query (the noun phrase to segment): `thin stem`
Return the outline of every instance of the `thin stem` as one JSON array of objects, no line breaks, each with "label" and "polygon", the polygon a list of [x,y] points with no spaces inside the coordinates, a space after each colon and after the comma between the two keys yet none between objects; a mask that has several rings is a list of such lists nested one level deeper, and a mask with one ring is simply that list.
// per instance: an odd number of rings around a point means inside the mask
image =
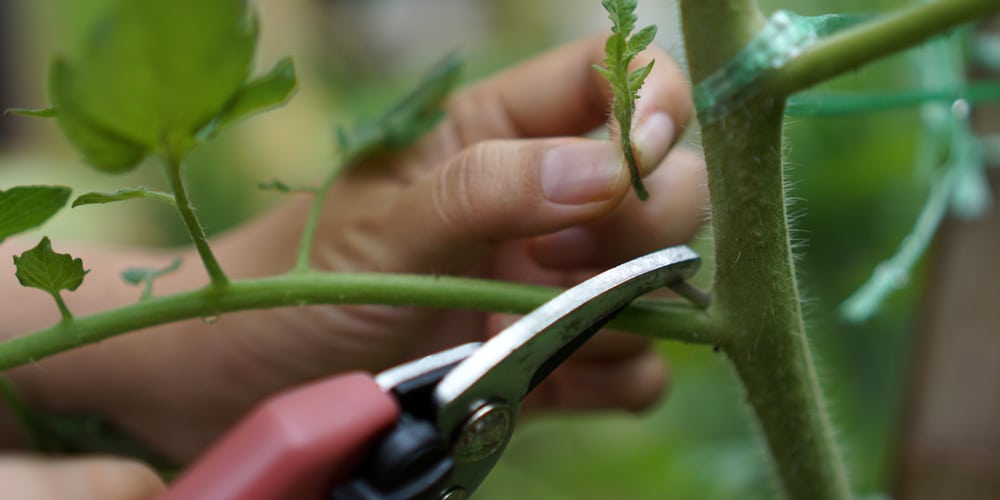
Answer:
[{"label": "thin stem", "polygon": [[28,407],[8,379],[0,374],[0,399],[5,401],[15,419],[23,430],[33,449],[38,452],[51,452],[56,451],[47,438],[47,434],[41,421],[32,409]]},{"label": "thin stem", "polygon": [[321,186],[315,189],[313,203],[307,216],[300,242],[293,272],[302,273],[312,270],[311,255],[313,243],[327,195],[334,182],[342,172],[372,150],[383,138],[372,129],[360,131],[368,133],[359,133],[351,142],[350,147],[339,152],[338,157],[332,170]]},{"label": "thin stem", "polygon": [[786,110],[787,116],[838,116],[891,110],[918,106],[923,104],[935,102],[950,104],[959,99],[964,99],[970,104],[986,102],[1000,101],[1000,81],[988,81],[988,82],[963,85],[950,89],[924,89],[893,91],[831,93],[821,92],[799,94],[790,98]]},{"label": "thin stem", "polygon": [[900,288],[899,284],[907,281],[911,270],[933,240],[938,228],[948,211],[948,202],[961,173],[957,168],[945,173],[932,183],[931,190],[913,228],[892,257],[876,265],[871,277],[842,304],[841,312],[850,321],[858,322],[869,318],[889,293]]},{"label": "thin stem", "polygon": [[180,160],[168,155],[166,163],[166,168],[168,180],[176,201],[176,207],[195,246],[210,278],[212,285],[217,288],[223,288],[229,281],[215,257],[208,243],[208,239],[200,222],[188,194],[182,177]]},{"label": "thin stem", "polygon": [[346,168],[346,160],[337,163],[329,176],[320,187],[312,191],[314,196],[313,203],[307,216],[300,242],[293,272],[303,273],[311,270],[311,253],[314,239],[327,194],[336,177]]},{"label": "thin stem", "polygon": [[[412,275],[325,273],[314,272],[307,274],[292,273],[282,276],[253,280],[235,280],[222,289],[210,287],[168,296],[149,298],[133,305],[74,319],[0,344],[0,371],[89,343],[97,342],[112,336],[185,319],[209,317],[232,311],[318,304],[377,304],[461,309],[522,314],[532,310],[562,291],[555,288],[468,278]],[[684,303],[642,300],[623,310],[609,326],[616,329],[659,338],[667,338],[696,343],[714,344],[717,338],[705,310]]]},{"label": "thin stem", "polygon": [[789,95],[857,68],[865,64],[917,44],[932,36],[1000,10],[1000,3],[996,0],[938,0],[912,6],[837,33],[806,48],[799,55],[788,62],[771,77],[767,78],[767,84],[775,95]]},{"label": "thin stem", "polygon": [[62,322],[68,322],[73,319],[73,315],[66,304],[60,293],[56,292],[51,294],[53,298],[56,303],[61,315]]},{"label": "thin stem", "polygon": [[143,191],[142,197],[147,199],[161,202],[172,206],[176,206],[176,200],[174,196],[168,193],[164,193],[156,191],[147,191]]},{"label": "thin stem", "polygon": [[671,290],[691,303],[703,309],[707,309],[711,303],[711,299],[710,294],[695,287],[686,281],[682,281],[669,287]]}]

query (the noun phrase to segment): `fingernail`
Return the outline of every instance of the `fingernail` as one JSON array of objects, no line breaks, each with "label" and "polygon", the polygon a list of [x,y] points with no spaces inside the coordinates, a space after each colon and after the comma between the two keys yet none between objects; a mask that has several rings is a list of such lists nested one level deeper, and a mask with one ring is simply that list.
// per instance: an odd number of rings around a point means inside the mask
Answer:
[{"label": "fingernail", "polygon": [[543,191],[546,198],[554,203],[565,204],[581,204],[611,199],[616,191],[616,186],[622,179],[624,170],[620,154],[613,144],[606,141],[584,140],[557,147],[546,153],[542,161],[540,177]]},{"label": "fingernail", "polygon": [[675,126],[671,117],[666,112],[655,112],[644,118],[634,131],[632,138],[639,156],[640,166],[644,173],[650,173],[663,160],[675,138]]}]

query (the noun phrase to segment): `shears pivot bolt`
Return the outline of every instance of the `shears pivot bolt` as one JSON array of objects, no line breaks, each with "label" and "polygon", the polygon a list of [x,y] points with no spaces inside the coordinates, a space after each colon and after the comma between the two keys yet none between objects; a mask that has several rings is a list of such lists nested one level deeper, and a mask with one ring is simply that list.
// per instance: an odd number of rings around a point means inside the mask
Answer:
[{"label": "shears pivot bolt", "polygon": [[453,456],[457,463],[477,462],[494,454],[506,443],[508,435],[512,431],[514,418],[511,407],[507,403],[497,402],[489,402],[483,404],[473,411],[470,416],[461,427],[458,437],[453,446]]}]

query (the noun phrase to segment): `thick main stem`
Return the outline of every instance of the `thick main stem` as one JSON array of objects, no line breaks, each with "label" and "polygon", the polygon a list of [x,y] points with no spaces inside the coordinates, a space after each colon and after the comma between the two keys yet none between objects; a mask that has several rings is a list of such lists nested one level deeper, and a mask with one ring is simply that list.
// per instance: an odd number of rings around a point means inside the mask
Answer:
[{"label": "thick main stem", "polygon": [[849,486],[823,400],[802,317],[786,220],[781,145],[782,104],[780,100],[758,103],[728,115],[724,123],[703,130],[713,204],[713,226],[716,243],[716,276],[710,313],[723,325],[720,346],[733,362],[763,430],[788,497],[799,499],[850,499]]},{"label": "thick main stem", "polygon": [[[781,140],[784,99],[765,97],[732,111],[703,129],[702,137],[708,169],[717,265],[710,313],[721,327],[720,346],[734,364],[766,438],[786,495],[796,499],[850,499],[849,486],[825,409],[801,315],[786,217]],[[682,17],[687,53],[693,80],[697,82],[727,62],[757,33],[762,19],[753,2],[744,0],[682,0]]]}]

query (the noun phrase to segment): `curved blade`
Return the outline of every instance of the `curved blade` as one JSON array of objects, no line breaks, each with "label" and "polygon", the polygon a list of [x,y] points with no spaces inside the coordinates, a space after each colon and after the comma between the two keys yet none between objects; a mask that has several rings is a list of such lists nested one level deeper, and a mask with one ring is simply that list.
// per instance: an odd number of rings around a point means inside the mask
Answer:
[{"label": "curved blade", "polygon": [[525,396],[544,378],[621,310],[638,297],[655,289],[679,283],[693,275],[700,264],[699,256],[687,246],[677,246],[651,253],[606,271],[564,292],[505,329],[453,369],[437,386],[434,396],[438,409],[438,428],[452,444],[467,418],[485,403],[494,403],[504,407],[509,416],[499,420],[509,428],[495,431],[504,433],[500,443],[484,457],[476,457],[463,464],[460,456],[451,482],[470,492],[475,489],[492,468],[509,439],[513,421]]}]

